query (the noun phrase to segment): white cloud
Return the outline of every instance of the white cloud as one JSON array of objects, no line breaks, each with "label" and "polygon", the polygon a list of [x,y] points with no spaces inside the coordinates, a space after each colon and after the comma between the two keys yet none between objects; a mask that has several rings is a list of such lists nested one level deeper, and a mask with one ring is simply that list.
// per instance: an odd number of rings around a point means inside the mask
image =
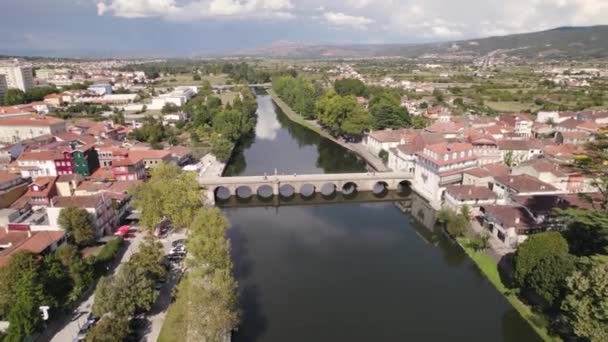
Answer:
[{"label": "white cloud", "polygon": [[454,38],[458,37],[462,35],[462,33],[456,30],[451,29],[445,26],[436,26],[431,28],[432,35],[439,38]]},{"label": "white cloud", "polygon": [[354,16],[345,14],[341,12],[330,12],[332,11],[324,13],[324,17],[327,22],[332,25],[340,27],[346,27],[358,30],[367,30],[368,25],[375,21],[363,16]]},{"label": "white cloud", "polygon": [[98,2],[97,7],[98,15],[108,14],[119,17],[130,18],[157,17],[177,21],[187,21],[205,18],[237,18],[244,19],[251,18],[255,19],[268,18],[290,18],[294,15],[289,11],[294,7],[289,0],[192,0],[182,1],[178,3],[174,0],[110,0],[110,3]]},{"label": "white cloud", "polygon": [[[569,25],[584,25],[605,24],[608,17],[608,0],[461,0],[457,1],[439,0],[348,0],[340,1],[318,0],[96,0],[98,15],[110,15],[129,18],[154,17],[177,21],[223,18],[252,19],[280,19],[298,17],[305,18],[311,26],[322,23],[330,27],[337,27],[368,32],[360,39],[383,39],[400,40],[406,42],[416,38],[445,40],[534,31]],[[306,24],[302,19],[297,25]]]}]

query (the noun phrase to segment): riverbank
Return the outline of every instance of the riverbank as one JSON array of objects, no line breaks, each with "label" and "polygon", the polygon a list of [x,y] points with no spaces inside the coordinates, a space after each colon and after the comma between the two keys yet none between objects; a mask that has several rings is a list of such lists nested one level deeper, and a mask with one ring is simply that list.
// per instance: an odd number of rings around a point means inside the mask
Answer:
[{"label": "riverbank", "polygon": [[513,291],[507,288],[502,281],[498,269],[498,265],[493,257],[484,252],[476,251],[470,246],[470,240],[466,238],[457,238],[457,242],[485,276],[493,285],[509,302],[513,307],[528,323],[543,341],[559,342],[563,340],[556,336],[550,335],[546,327],[547,322],[542,316],[532,311],[530,307],[521,301]]},{"label": "riverbank", "polygon": [[276,104],[290,120],[317,133],[321,136],[332,141],[353,152],[362,159],[376,171],[381,172],[386,172],[391,171],[380,158],[374,155],[369,151],[360,143],[348,143],[340,139],[334,137],[315,123],[309,120],[305,120],[301,115],[292,110],[290,106],[285,103],[272,89],[267,89],[268,93]]}]

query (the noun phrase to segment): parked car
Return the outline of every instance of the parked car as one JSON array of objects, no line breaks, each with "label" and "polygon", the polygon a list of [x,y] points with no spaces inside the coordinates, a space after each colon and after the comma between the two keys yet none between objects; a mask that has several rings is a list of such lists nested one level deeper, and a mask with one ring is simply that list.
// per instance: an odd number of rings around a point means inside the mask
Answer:
[{"label": "parked car", "polygon": [[185,255],[186,251],[186,248],[183,246],[172,247],[169,254],[184,253]]},{"label": "parked car", "polygon": [[93,313],[89,313],[87,317],[87,318],[86,322],[90,324],[91,326],[95,324],[98,320],[98,319]]}]

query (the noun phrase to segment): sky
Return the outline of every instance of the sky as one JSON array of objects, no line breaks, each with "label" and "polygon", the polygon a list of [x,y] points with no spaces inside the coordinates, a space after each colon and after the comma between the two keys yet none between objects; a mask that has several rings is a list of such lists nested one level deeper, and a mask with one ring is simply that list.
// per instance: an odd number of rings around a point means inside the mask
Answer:
[{"label": "sky", "polygon": [[60,55],[111,54],[196,56],[213,53],[227,53],[270,44],[279,41],[342,44],[412,43],[446,41],[543,30],[563,26],[582,26],[608,24],[608,0],[326,0],[0,0],[0,54],[56,54]]}]

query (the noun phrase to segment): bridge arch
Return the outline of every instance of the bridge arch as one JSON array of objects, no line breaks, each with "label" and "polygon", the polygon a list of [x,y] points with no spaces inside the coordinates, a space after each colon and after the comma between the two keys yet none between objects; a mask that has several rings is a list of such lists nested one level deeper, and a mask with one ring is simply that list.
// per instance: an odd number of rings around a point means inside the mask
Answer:
[{"label": "bridge arch", "polygon": [[343,184],[341,191],[342,190],[343,195],[352,195],[356,193],[357,191],[358,186],[355,182],[349,181]]},{"label": "bridge arch", "polygon": [[387,182],[383,181],[379,181],[375,183],[372,189],[373,194],[377,196],[384,196],[389,190],[389,186]]},{"label": "bridge arch", "polygon": [[213,193],[216,199],[223,200],[228,200],[232,195],[232,194],[229,188],[224,186],[218,186],[213,189]]},{"label": "bridge arch", "polygon": [[334,183],[326,183],[321,186],[320,191],[323,196],[331,196],[335,194],[337,187]]},{"label": "bridge arch", "polygon": [[310,197],[314,196],[316,191],[317,191],[316,187],[312,184],[308,183],[301,185],[299,192],[302,197]]},{"label": "bridge arch", "polygon": [[279,189],[279,195],[286,198],[291,198],[295,193],[295,189],[292,185],[288,184],[283,184],[285,185],[281,185]]},{"label": "bridge arch", "polygon": [[235,193],[236,197],[243,199],[245,199],[249,198],[253,195],[253,191],[252,190],[249,186],[245,185],[241,185],[236,188]]},{"label": "bridge arch", "polygon": [[266,199],[271,198],[273,195],[273,190],[272,186],[268,185],[261,185],[256,189],[256,193],[258,197]]},{"label": "bridge arch", "polygon": [[407,194],[409,195],[411,193],[412,189],[412,185],[411,181],[407,180],[403,180],[399,182],[397,188],[398,193],[402,195]]}]

